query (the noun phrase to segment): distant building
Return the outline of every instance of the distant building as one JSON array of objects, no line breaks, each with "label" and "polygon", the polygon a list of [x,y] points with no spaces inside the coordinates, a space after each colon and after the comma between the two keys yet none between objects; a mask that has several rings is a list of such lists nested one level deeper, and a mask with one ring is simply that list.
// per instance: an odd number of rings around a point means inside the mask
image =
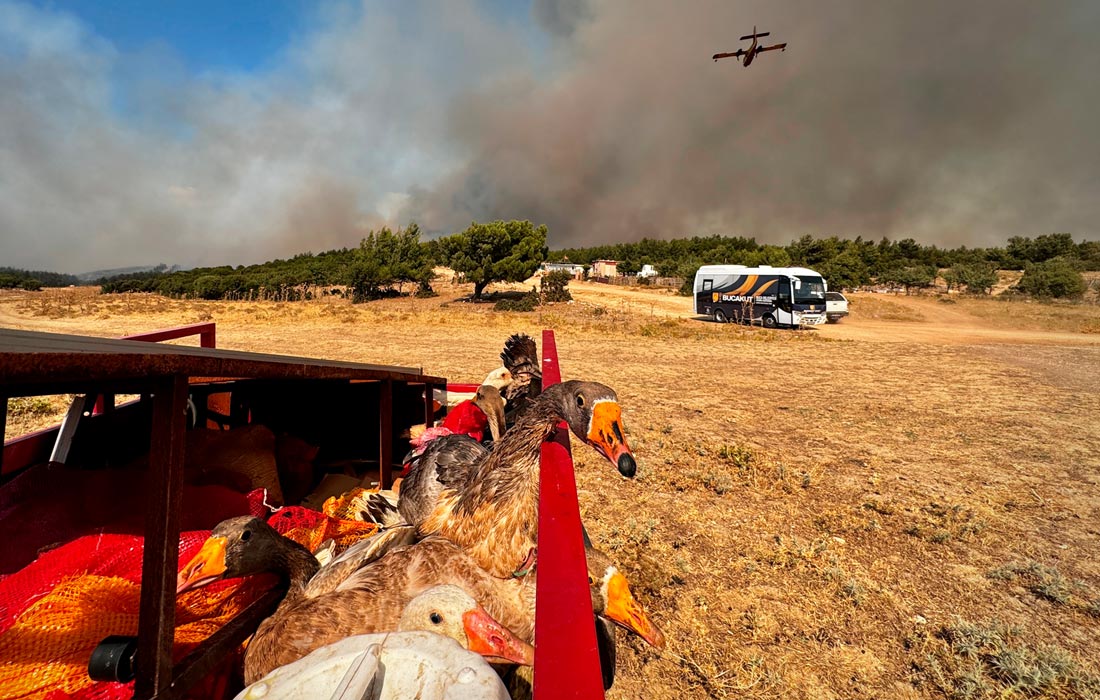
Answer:
[{"label": "distant building", "polygon": [[575,278],[579,275],[583,275],[584,269],[583,265],[562,261],[564,262],[543,262],[540,266],[541,271],[546,272],[565,271]]},{"label": "distant building", "polygon": [[619,276],[617,269],[618,261],[614,260],[597,260],[592,263],[590,272],[592,276],[601,277],[615,277]]},{"label": "distant building", "polygon": [[638,277],[643,278],[656,277],[658,274],[656,270],[653,265],[648,264],[644,264],[641,269],[637,274]]}]

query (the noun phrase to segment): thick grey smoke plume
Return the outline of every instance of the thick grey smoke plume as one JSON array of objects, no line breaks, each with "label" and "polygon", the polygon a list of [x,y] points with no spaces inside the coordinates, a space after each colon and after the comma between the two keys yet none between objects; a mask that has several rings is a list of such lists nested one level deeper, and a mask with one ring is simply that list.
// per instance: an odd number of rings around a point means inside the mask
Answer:
[{"label": "thick grey smoke plume", "polygon": [[[971,2],[841,2],[819,3],[727,2],[681,4],[658,2],[598,3],[566,15],[547,11],[557,26],[571,27],[565,45],[557,47],[566,62],[553,81],[485,87],[454,110],[453,137],[473,154],[462,169],[416,202],[426,224],[454,228],[467,219],[524,216],[549,224],[556,245],[706,233],[751,234],[766,242],[785,242],[803,233],[904,237],[945,244],[997,244],[1014,235],[1062,231],[1095,236],[1100,204],[1100,114],[1100,6],[1095,3]],[[755,23],[774,42],[789,41],[788,51],[763,54],[747,69],[727,59],[713,64],[710,53],[736,50]]]},{"label": "thick grey smoke plume", "polygon": [[[782,243],[803,233],[903,237],[947,245],[997,245],[1010,236],[1064,231],[1095,239],[1100,210],[1100,47],[1100,4],[1090,2],[840,0],[822,3],[536,0],[524,22],[474,2],[332,4],[263,72],[189,74],[169,48],[151,46],[138,55],[123,53],[65,14],[0,2],[0,264],[71,271],[142,263],[233,264],[356,243],[369,227],[417,220],[425,230],[449,234],[476,219],[527,218],[548,225],[554,247],[721,232]],[[728,59],[713,64],[711,53],[735,50],[754,24],[790,48],[762,55],[747,69]]]}]

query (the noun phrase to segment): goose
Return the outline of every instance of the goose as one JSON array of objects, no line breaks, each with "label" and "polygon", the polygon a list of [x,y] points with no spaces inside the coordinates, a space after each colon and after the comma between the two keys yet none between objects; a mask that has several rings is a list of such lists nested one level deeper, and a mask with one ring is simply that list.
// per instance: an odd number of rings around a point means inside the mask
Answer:
[{"label": "goose", "polygon": [[442,436],[454,434],[466,435],[480,443],[484,441],[488,432],[494,442],[500,439],[505,430],[504,401],[499,390],[491,385],[481,385],[472,398],[461,402],[452,408],[439,426],[427,427],[422,425],[414,426],[410,429],[410,446],[413,448],[403,460],[403,464],[406,470],[424,450],[431,441]]},{"label": "goose", "polygon": [[[502,627],[464,590],[454,585],[441,585],[427,589],[408,602],[401,614],[396,631],[352,636],[315,650],[302,658],[273,670],[238,694],[235,700],[305,700],[313,698],[331,698],[335,700],[395,700],[414,697],[430,700],[449,698],[504,700],[508,695],[498,676],[477,651],[491,647],[490,637],[501,634]],[[523,651],[533,656],[533,648],[526,644]]]},{"label": "goose", "polygon": [[[176,583],[178,593],[223,579],[269,571],[281,575],[291,583],[286,598],[272,617],[262,623],[246,655],[246,671],[250,665],[249,656],[254,653],[266,655],[265,647],[276,640],[269,636],[286,627],[294,631],[297,625],[309,625],[308,615],[335,606],[339,614],[355,603],[370,614],[362,621],[341,620],[341,631],[357,624],[366,627],[347,634],[372,632],[396,624],[397,617],[412,598],[435,585],[459,585],[483,605],[489,614],[527,643],[533,641],[537,576],[496,578],[483,569],[456,544],[442,537],[430,537],[414,543],[408,536],[414,530],[409,526],[386,531],[357,543],[322,568],[304,547],[285,537],[258,518],[247,516],[220,522],[196,556],[181,570]],[[606,554],[591,546],[585,548],[588,578],[595,615],[632,632],[659,649],[664,643],[663,634],[649,619],[642,605],[633,598],[627,580]]]},{"label": "goose", "polygon": [[595,382],[569,381],[554,385],[532,400],[517,422],[490,451],[465,436],[444,436],[433,441],[402,482],[397,508],[403,521],[415,527],[419,536],[442,535],[460,545],[483,568],[501,579],[527,567],[522,564],[531,560],[537,537],[540,447],[563,419],[575,435],[589,444],[616,466],[621,475],[633,478],[637,465],[626,441],[616,394],[611,388]]},{"label": "goose", "polygon": [[[433,397],[441,407],[445,401],[447,406],[452,408],[462,401],[473,399],[476,392],[436,389]],[[507,368],[500,366],[488,373],[479,386],[491,385],[503,393],[512,381],[512,377]]]},{"label": "goose", "polygon": [[[315,649],[348,636],[394,630],[405,607],[419,590],[411,592],[375,589],[369,585],[370,579],[356,579],[355,575],[370,564],[382,561],[379,557],[391,548],[411,541],[412,527],[397,528],[356,544],[323,568],[309,550],[280,534],[260,518],[245,516],[227,520],[217,525],[196,556],[184,566],[177,577],[177,593],[199,587],[220,579],[271,571],[280,575],[289,583],[286,595],[273,615],[260,624],[245,652],[244,669],[246,683],[254,682],[275,668],[297,660]],[[479,651],[485,655],[515,663],[530,663],[528,649],[513,634],[500,631],[489,637],[490,644]]]}]

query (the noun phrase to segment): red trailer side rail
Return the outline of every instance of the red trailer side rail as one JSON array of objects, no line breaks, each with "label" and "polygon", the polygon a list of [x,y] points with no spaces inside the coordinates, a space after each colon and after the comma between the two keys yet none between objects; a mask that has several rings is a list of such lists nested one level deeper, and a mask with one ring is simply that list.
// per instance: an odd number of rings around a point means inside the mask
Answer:
[{"label": "red trailer side rail", "polygon": [[[569,427],[562,421],[552,439],[541,445],[539,527],[537,559],[538,584],[536,602],[534,700],[559,700],[564,699],[591,700],[604,698],[603,687],[587,573],[575,477],[569,444]],[[562,381],[553,330],[544,330],[543,335],[543,386],[547,387]]]},{"label": "red trailer side rail", "polygon": [[[14,438],[6,443],[0,430],[0,474],[7,474],[34,463],[47,460],[58,433],[58,425]],[[122,337],[121,339],[154,342],[160,342],[198,335],[201,348],[216,348],[216,324],[211,322],[164,329]],[[99,414],[104,411],[104,397],[99,396],[92,413]]]},{"label": "red trailer side rail", "polygon": [[[541,449],[538,558],[537,562],[539,583],[536,604],[536,641],[534,687],[534,700],[603,700],[604,693],[587,577],[587,571],[575,478],[571,456],[568,426],[563,422]],[[215,347],[214,323],[161,330],[127,337],[133,340],[159,341],[199,334],[202,347]],[[543,386],[547,387],[562,381],[554,332],[546,329],[543,333]],[[56,428],[13,441],[5,446],[5,457],[29,451],[24,441],[52,440]],[[466,385],[449,385],[454,390],[468,389]],[[24,461],[4,459],[5,466]],[[476,390],[477,385],[471,384],[468,390]]]},{"label": "red trailer side rail", "polygon": [[209,322],[165,329],[127,336],[123,336],[121,339],[154,342],[158,342],[196,335],[200,335],[200,347],[209,348],[216,348],[216,332],[215,323]]}]

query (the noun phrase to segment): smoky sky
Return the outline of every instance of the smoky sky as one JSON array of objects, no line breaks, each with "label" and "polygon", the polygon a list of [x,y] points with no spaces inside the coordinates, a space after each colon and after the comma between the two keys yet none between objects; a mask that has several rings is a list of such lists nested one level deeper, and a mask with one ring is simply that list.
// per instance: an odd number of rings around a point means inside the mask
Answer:
[{"label": "smoky sky", "polygon": [[[709,234],[755,236],[759,242],[784,243],[803,234],[903,238],[949,246],[1003,244],[1009,236],[1061,232],[1095,240],[1100,206],[1100,4],[1086,0],[1040,3],[1011,0],[948,1],[706,2],[535,0],[524,22],[476,2],[328,4],[264,68],[246,73],[188,71],[170,47],[155,45],[124,53],[68,14],[0,1],[0,265],[73,271],[141,264],[238,264],[356,244],[369,228],[415,221],[433,235],[459,231],[475,219],[522,218],[549,225],[551,247]],[[763,54],[749,67],[710,54],[737,49],[755,24],[789,49]]]}]

